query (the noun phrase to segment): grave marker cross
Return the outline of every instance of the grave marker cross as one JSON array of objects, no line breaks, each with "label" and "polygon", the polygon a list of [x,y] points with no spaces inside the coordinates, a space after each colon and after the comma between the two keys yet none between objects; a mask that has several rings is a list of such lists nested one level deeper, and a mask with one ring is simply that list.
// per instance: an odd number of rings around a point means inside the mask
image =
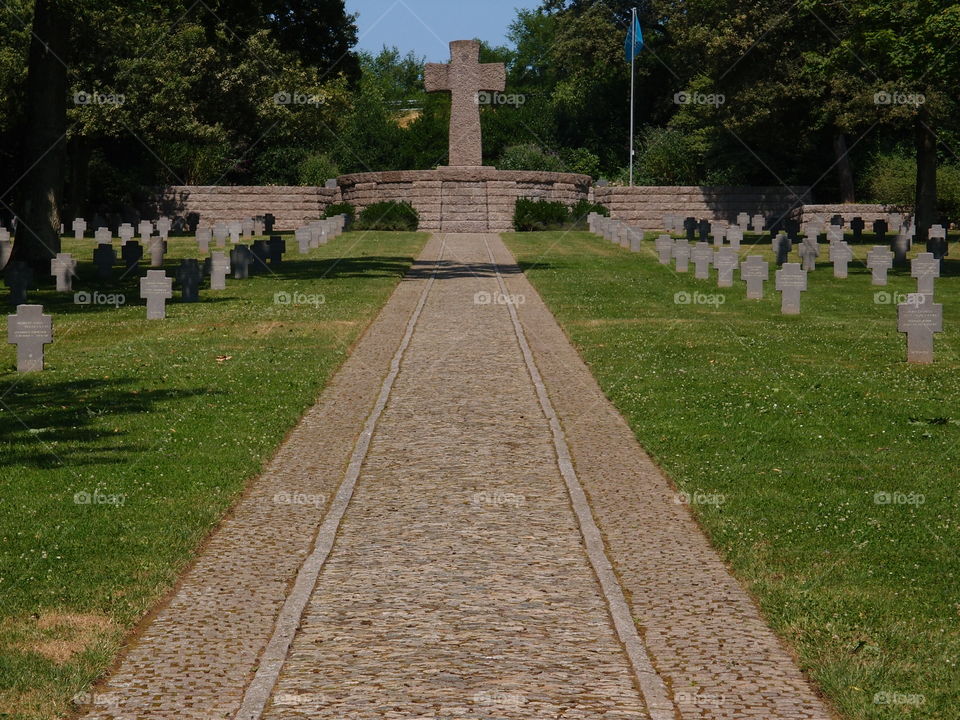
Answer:
[{"label": "grave marker cross", "polygon": [[505,65],[501,63],[480,64],[479,59],[480,43],[474,39],[450,42],[451,60],[449,64],[426,64],[424,70],[424,81],[427,92],[450,92],[452,97],[451,114],[449,130],[449,162],[451,166],[482,166],[482,149],[479,107],[480,91],[502,92],[506,86],[506,74]]}]

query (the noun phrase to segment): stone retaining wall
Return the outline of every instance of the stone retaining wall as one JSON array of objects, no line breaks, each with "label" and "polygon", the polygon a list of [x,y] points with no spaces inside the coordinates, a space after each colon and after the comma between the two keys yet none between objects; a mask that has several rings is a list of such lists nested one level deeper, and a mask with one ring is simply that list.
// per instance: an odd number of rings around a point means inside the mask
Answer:
[{"label": "stone retaining wall", "polygon": [[735,221],[738,213],[762,214],[772,221],[789,215],[810,198],[810,189],[805,187],[728,187],[668,186],[620,187],[594,187],[594,200],[607,207],[613,217],[645,229],[662,229],[663,217],[668,214],[690,216],[700,219]]},{"label": "stone retaining wall", "polygon": [[183,219],[194,213],[206,224],[274,214],[278,230],[293,230],[307,220],[320,218],[330,204],[344,201],[353,204],[359,212],[376,201],[408,201],[420,212],[420,228],[427,231],[464,232],[511,231],[516,200],[521,197],[545,199],[570,205],[587,198],[606,206],[614,217],[646,229],[660,229],[665,215],[672,214],[734,222],[739,212],[761,213],[773,220],[791,214],[805,217],[843,215],[847,223],[858,214],[868,224],[887,213],[886,207],[874,205],[800,205],[811,196],[808,187],[592,187],[589,176],[560,173],[517,171],[499,171],[490,167],[444,169],[366,173],[340,176],[338,188],[286,186],[177,186],[166,188],[161,194],[154,214]]},{"label": "stone retaining wall", "polygon": [[282,186],[173,186],[163,190],[158,200],[157,215],[184,219],[195,213],[205,225],[260,216],[270,213],[276,217],[276,230],[293,230],[305,221],[322,217],[327,206],[339,200],[339,190],[316,187]]},{"label": "stone retaining wall", "polygon": [[895,212],[902,212],[896,208],[874,204],[839,204],[837,205],[804,205],[802,213],[804,222],[810,221],[816,216],[829,222],[833,216],[838,215],[843,217],[845,226],[849,226],[851,220],[858,216],[863,219],[868,230],[872,227],[873,222],[880,219],[886,220],[889,214]]},{"label": "stone retaining wall", "polygon": [[442,168],[435,170],[368,173],[341,176],[338,180],[343,201],[353,204],[359,212],[371,204],[384,201],[409,201],[420,213],[420,229],[430,231],[457,232],[511,231],[516,200],[521,197],[538,198],[572,204],[589,197],[591,178],[584,175],[545,172],[499,171],[490,167],[471,168]]}]

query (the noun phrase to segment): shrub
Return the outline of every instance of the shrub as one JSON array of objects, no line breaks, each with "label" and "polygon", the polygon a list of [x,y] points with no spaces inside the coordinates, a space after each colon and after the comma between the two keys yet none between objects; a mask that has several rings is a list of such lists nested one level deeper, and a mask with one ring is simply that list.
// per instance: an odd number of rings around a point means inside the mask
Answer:
[{"label": "shrub", "polygon": [[355,225],[355,229],[360,230],[391,231],[412,231],[417,229],[419,222],[419,215],[415,208],[408,202],[401,202],[387,201],[373,204],[364,209],[360,214],[359,218]]},{"label": "shrub", "polygon": [[[868,167],[867,173],[866,190],[870,201],[909,210],[915,204],[916,161],[914,157],[904,152],[892,152],[876,154]],[[960,216],[960,166],[953,163],[939,165],[937,173],[938,210],[951,220],[956,221]]]},{"label": "shrub", "polygon": [[496,164],[499,170],[519,170],[563,172],[565,168],[564,164],[560,158],[545,151],[537,145],[531,144],[523,144],[506,147]]},{"label": "shrub", "polygon": [[700,164],[701,152],[695,139],[680,130],[672,128],[646,128],[643,132],[635,170],[635,178],[639,184],[654,185],[697,185],[700,180]]},{"label": "shrub", "polygon": [[328,179],[336,178],[340,173],[336,165],[326,153],[310,154],[300,163],[298,172],[299,176],[299,184],[305,186],[323,186]]},{"label": "shrub", "polygon": [[599,177],[601,170],[601,165],[600,158],[586,148],[574,148],[576,149],[566,150],[561,153],[565,166],[565,172],[576,173],[587,175],[595,179]]},{"label": "shrub", "polygon": [[590,213],[595,213],[609,217],[609,210],[602,205],[590,202],[587,200],[583,199],[570,208],[570,221],[572,226],[578,229],[585,229],[587,226],[587,218]]},{"label": "shrub", "polygon": [[326,208],[324,216],[326,218],[334,217],[338,215],[346,215],[348,224],[352,222],[356,215],[356,208],[350,203],[343,202],[341,203],[331,204]]},{"label": "shrub", "polygon": [[554,202],[524,198],[517,198],[514,217],[514,226],[517,231],[531,231],[560,229],[568,225],[570,221],[570,211],[567,206],[560,202]]}]

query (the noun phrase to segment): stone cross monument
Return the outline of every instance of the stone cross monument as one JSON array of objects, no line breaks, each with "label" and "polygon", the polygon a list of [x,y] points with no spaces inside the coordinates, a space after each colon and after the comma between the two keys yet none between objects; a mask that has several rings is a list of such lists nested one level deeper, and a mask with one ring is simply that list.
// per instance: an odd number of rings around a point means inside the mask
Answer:
[{"label": "stone cross monument", "polygon": [[480,43],[474,39],[450,42],[451,64],[426,64],[424,73],[425,87],[428,92],[449,91],[452,97],[449,137],[449,164],[454,167],[482,166],[482,148],[479,104],[481,91],[502,92],[506,85],[506,71],[503,63],[480,64],[479,59]]}]

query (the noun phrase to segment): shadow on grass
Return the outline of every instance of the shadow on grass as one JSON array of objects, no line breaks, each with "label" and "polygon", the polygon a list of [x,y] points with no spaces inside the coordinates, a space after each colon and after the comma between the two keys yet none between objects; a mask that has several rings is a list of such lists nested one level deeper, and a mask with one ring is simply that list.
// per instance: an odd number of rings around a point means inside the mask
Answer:
[{"label": "shadow on grass", "polygon": [[[200,293],[200,303],[223,302],[234,299],[231,295],[218,294],[242,287],[242,283],[257,279],[272,280],[277,282],[363,278],[403,277],[414,261],[410,256],[374,256],[300,260],[288,253],[284,262],[275,266],[269,266],[252,275],[249,280],[237,281],[228,276],[228,290],[211,292],[209,288],[209,278],[205,278]],[[112,280],[102,280],[97,277],[95,269],[89,263],[82,263],[78,268],[78,276],[74,281],[74,291],[70,293],[53,293],[52,280],[44,279],[38,290],[28,293],[28,303],[43,304],[45,311],[61,314],[94,313],[115,310],[114,304],[78,305],[74,303],[74,294],[81,291],[106,295],[124,295],[125,306],[146,304],[140,297],[139,280],[150,269],[142,264],[138,270],[127,273],[121,266],[115,267]],[[179,284],[176,280],[176,271],[180,261],[167,261],[161,269],[174,279],[174,298],[167,303],[171,305],[180,303]],[[7,312],[12,313],[15,309],[6,303]]]},{"label": "shadow on grass", "polygon": [[129,461],[130,455],[150,449],[142,446],[131,445],[125,432],[116,432],[112,419],[120,416],[141,415],[155,411],[160,404],[197,397],[221,394],[201,387],[193,390],[171,389],[143,389],[138,381],[132,378],[85,380],[82,384],[74,382],[45,382],[37,376],[0,375],[0,456],[4,465],[21,465],[49,470],[64,464],[79,465],[121,464]]}]

